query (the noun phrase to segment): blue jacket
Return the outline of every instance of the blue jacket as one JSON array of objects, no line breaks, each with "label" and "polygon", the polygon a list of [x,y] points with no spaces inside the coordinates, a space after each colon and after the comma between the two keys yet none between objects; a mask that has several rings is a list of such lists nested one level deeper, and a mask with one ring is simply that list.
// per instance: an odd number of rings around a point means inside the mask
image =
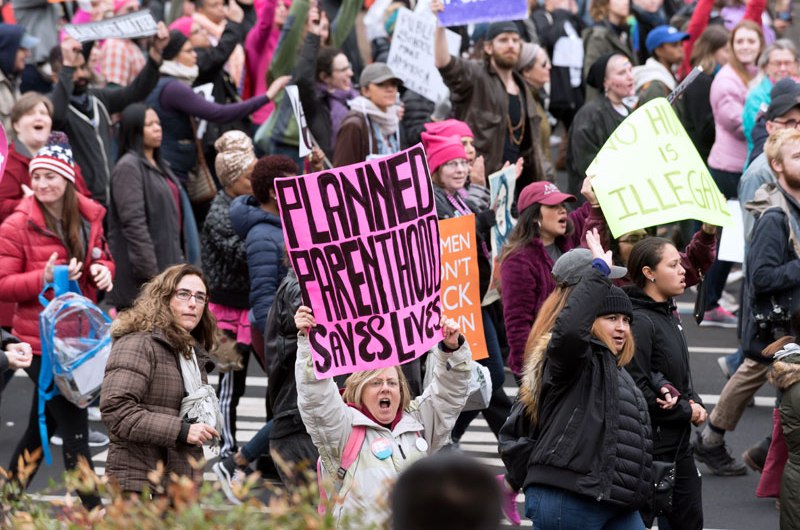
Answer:
[{"label": "blue jacket", "polygon": [[231,202],[230,215],[233,228],[245,242],[250,280],[250,293],[249,297],[253,323],[263,335],[267,315],[275,297],[279,285],[287,273],[287,267],[283,264],[284,242],[281,219],[261,209],[256,199],[252,195],[239,196]]}]

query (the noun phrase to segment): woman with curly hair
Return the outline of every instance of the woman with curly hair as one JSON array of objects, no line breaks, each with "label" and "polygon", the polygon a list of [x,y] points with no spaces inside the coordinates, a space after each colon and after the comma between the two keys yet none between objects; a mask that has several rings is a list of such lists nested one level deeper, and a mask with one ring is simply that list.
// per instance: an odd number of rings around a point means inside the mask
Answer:
[{"label": "woman with curly hair", "polygon": [[197,482],[202,482],[202,470],[191,466],[192,459],[199,461],[203,458],[202,445],[219,437],[217,428],[221,428],[218,405],[213,388],[207,384],[207,373],[213,366],[206,352],[212,348],[216,323],[207,306],[208,292],[207,283],[199,269],[191,265],[177,265],[167,269],[147,283],[131,309],[123,312],[112,326],[113,344],[101,391],[101,413],[111,438],[107,461],[106,473],[124,492],[141,494],[146,488],[158,492],[166,483],[154,486],[148,479],[148,473],[161,462],[166,466],[162,475],[164,482],[172,474],[188,476]]}]

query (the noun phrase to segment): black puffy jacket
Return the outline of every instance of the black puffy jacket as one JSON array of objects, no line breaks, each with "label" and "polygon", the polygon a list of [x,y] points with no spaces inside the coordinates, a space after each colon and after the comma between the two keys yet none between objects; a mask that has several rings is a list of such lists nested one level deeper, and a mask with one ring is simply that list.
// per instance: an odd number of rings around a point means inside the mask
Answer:
[{"label": "black puffy jacket", "polygon": [[201,237],[202,267],[209,284],[211,302],[239,309],[249,309],[249,297],[250,285],[245,241],[234,230],[230,216],[230,206],[233,199],[224,191],[219,191],[212,202],[204,224]]},{"label": "black puffy jacket", "polygon": [[[625,287],[634,308],[634,317],[632,328],[636,346],[635,356],[626,368],[645,397],[649,408],[653,431],[653,451],[655,455],[675,455],[689,450],[692,414],[690,400],[702,405],[702,400],[695,392],[691,377],[687,344],[681,323],[675,312],[676,307],[673,301],[656,302],[636,286]],[[671,384],[681,393],[677,404],[669,410],[660,409],[656,401],[660,387],[667,382]]]},{"label": "black puffy jacket", "polygon": [[601,305],[610,288],[610,281],[599,271],[591,269],[575,287],[557,320],[546,350],[538,403],[537,441],[531,455],[524,487],[536,484],[555,487],[633,510],[643,507],[650,501],[652,456],[650,422],[644,398],[627,372],[616,365],[616,356],[602,343],[592,337],[591,329]]}]

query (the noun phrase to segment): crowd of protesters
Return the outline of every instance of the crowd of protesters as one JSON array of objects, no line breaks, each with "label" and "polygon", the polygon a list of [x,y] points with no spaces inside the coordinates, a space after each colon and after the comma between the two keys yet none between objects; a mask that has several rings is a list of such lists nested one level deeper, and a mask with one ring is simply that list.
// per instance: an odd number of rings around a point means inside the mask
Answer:
[{"label": "crowd of protesters", "polygon": [[[496,528],[500,514],[519,525],[518,493],[535,528],[648,528],[703,529],[700,461],[715,475],[730,476],[765,470],[760,487],[780,497],[781,528],[800,528],[800,441],[799,361],[800,196],[800,79],[790,0],[560,0],[528,1],[528,18],[448,28],[462,36],[461,50],[453,54],[444,26],[436,24],[431,61],[448,91],[436,102],[412,90],[387,62],[399,15],[405,7],[432,18],[447,10],[446,2],[358,0],[97,0],[59,3],[31,0],[0,0],[0,117],[9,145],[0,187],[0,374],[23,368],[35,385],[44,366],[39,332],[40,294],[62,264],[85,296],[111,312],[113,345],[97,407],[81,408],[59,395],[44,405],[47,432],[62,443],[66,468],[91,460],[90,445],[109,445],[105,473],[128,495],[142,495],[158,462],[201,483],[203,473],[191,465],[212,442],[220,451],[212,466],[229,501],[241,503],[240,484],[257,459],[275,457],[280,480],[290,489],[308,480],[294,469],[315,469],[333,485],[337,519],[348,513],[405,527],[420,509],[430,528],[468,528],[446,506],[472,511],[473,528]],[[317,323],[286,257],[275,180],[395,154],[420,142],[425,150],[438,219],[474,215],[482,317],[492,390],[486,409],[463,411],[471,372],[470,348],[456,322],[443,318],[440,341],[424,360],[317,381],[307,331]],[[745,235],[742,291],[732,296],[724,290],[734,264],[717,259],[720,228],[691,220],[612,236],[586,170],[617,127],[646,102],[669,95],[696,66],[699,74],[671,104],[723,196],[742,205]],[[701,326],[737,328],[742,346],[719,363],[728,381],[710,415],[692,382],[688,348],[674,300],[691,287],[705,305],[695,312]],[[779,389],[772,429],[737,461],[724,442],[758,389],[769,381]],[[498,438],[507,473],[489,481],[479,463],[451,460],[468,425],[480,413]],[[78,42],[64,28],[145,10],[158,22],[154,36]],[[237,406],[246,390],[252,360],[268,375],[266,422],[246,446],[236,439]],[[505,241],[493,241],[497,204],[492,204],[488,176],[511,166],[517,181],[510,209],[516,223]],[[19,480],[19,456],[41,447],[38,393],[30,403],[29,422],[9,462],[9,480]],[[314,144],[306,157],[286,85],[295,85]],[[423,483],[430,475],[483,501],[425,504],[448,494]],[[653,488],[671,465],[672,488],[666,505]],[[506,367],[520,389],[516,401],[505,394]],[[85,508],[102,507],[97,494],[80,492]],[[183,405],[188,395],[200,413],[190,417]],[[101,417],[110,437],[89,427]],[[422,458],[448,448],[439,464]],[[212,369],[219,372],[218,388],[207,385]],[[390,503],[388,481],[398,479]]]}]

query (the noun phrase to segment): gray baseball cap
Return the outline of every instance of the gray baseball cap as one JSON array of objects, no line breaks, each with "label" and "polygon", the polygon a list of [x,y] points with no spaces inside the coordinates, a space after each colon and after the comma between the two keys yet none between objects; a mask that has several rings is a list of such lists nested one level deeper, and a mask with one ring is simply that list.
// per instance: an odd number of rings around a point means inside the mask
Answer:
[{"label": "gray baseball cap", "polygon": [[[584,276],[590,267],[593,260],[592,254],[589,249],[581,248],[577,248],[564,253],[555,263],[552,269],[552,273],[558,284],[575,285]],[[627,273],[627,269],[624,267],[612,265],[609,279],[616,279],[623,278]]]},{"label": "gray baseball cap", "polygon": [[370,84],[379,84],[389,80],[395,80],[401,87],[403,84],[402,80],[396,76],[390,67],[384,63],[380,62],[376,62],[369,65],[362,70],[359,80],[359,84],[362,88],[366,87]]}]

